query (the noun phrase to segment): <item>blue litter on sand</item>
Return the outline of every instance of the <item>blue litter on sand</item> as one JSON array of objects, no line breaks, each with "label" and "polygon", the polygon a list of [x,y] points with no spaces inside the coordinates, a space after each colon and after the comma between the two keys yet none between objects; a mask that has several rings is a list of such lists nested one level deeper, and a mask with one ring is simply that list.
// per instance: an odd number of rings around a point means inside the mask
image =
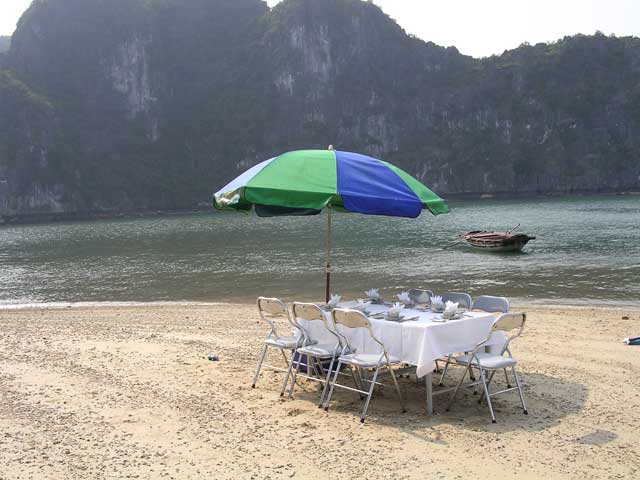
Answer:
[{"label": "blue litter on sand", "polygon": [[623,340],[624,343],[628,345],[640,346],[640,337],[634,337],[632,338],[627,338]]},{"label": "blue litter on sand", "polygon": [[218,355],[213,354],[209,354],[207,357],[208,360],[211,361],[219,361],[219,359]]}]

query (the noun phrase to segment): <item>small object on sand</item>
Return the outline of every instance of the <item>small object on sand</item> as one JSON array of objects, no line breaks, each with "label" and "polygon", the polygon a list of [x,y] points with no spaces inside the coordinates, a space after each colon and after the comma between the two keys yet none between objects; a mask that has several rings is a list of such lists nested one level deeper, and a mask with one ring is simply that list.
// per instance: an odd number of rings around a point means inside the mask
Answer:
[{"label": "small object on sand", "polygon": [[208,355],[207,358],[210,361],[219,361],[219,359],[218,355],[212,353]]},{"label": "small object on sand", "polygon": [[625,338],[622,342],[628,345],[640,346],[640,337],[634,337],[630,338]]}]

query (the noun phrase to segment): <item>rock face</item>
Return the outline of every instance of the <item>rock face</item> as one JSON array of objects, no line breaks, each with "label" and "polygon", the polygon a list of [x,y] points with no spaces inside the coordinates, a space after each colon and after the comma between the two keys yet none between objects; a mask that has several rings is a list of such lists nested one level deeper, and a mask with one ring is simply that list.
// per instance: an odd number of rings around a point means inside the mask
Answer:
[{"label": "rock face", "polygon": [[237,173],[274,154],[297,148],[325,148],[329,145],[382,157],[403,167],[440,193],[558,193],[640,190],[640,39],[601,36],[572,36],[551,44],[527,45],[481,61],[409,36],[375,5],[357,0],[286,0],[271,10],[260,0],[39,0],[24,13],[7,53],[0,55],[0,216],[54,211],[75,212],[184,208],[210,201],[211,193]]},{"label": "rock face", "polygon": [[7,52],[10,48],[11,38],[7,36],[0,36],[0,54]]},{"label": "rock face", "polygon": [[56,209],[61,210],[72,206],[72,202],[63,202],[65,195],[64,186],[58,182],[59,174],[56,170],[58,158],[54,147],[58,134],[58,123],[51,103],[35,93],[8,71],[0,71],[0,109],[3,113],[0,117],[0,214],[27,214],[34,211]]}]

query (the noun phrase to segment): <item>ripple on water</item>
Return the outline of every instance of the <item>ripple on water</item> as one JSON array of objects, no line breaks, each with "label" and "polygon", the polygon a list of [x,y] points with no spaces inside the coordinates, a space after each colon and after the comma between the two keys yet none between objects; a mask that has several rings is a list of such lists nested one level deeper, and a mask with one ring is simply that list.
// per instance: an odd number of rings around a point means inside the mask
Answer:
[{"label": "ripple on water", "polygon": [[[583,197],[565,199],[467,202],[453,204],[451,214],[435,217],[426,213],[414,220],[345,214],[334,216],[333,291],[354,296],[373,286],[392,292],[414,286],[440,291],[463,290],[475,295],[486,293],[511,297],[588,304],[601,302],[640,304],[640,197]],[[237,214],[202,214],[88,222],[0,227],[0,304],[27,304],[37,302],[168,301],[246,300],[264,294],[321,299],[323,293],[326,232],[326,216],[261,219]],[[440,248],[454,241],[459,233],[475,229],[509,229],[520,222],[521,230],[537,236],[523,254],[497,255],[478,252],[463,245]]]}]

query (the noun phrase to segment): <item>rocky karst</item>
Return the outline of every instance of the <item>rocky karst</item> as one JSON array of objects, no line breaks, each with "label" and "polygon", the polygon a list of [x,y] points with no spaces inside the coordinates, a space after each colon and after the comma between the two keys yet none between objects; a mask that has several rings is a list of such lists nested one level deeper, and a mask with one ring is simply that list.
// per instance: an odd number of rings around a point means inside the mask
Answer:
[{"label": "rocky karst", "polygon": [[0,77],[0,216],[46,212],[113,212],[137,209],[181,209],[209,203],[212,191],[240,171],[276,153],[297,148],[325,148],[329,144],[386,158],[422,179],[440,193],[554,193],[640,190],[640,39],[594,35],[569,37],[549,44],[529,45],[485,59],[474,59],[407,35],[398,25],[373,4],[356,0],[286,0],[271,10],[260,0],[38,0],[25,12],[10,43],[0,38]]}]

